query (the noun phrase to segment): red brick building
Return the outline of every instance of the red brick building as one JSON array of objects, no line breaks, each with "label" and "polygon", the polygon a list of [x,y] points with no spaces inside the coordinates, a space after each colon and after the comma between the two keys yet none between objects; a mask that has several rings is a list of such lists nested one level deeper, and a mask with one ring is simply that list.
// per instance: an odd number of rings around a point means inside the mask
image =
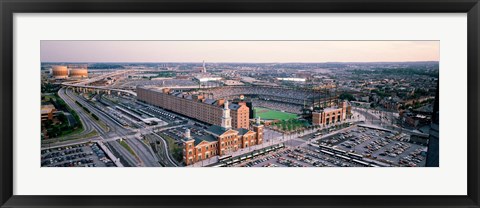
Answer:
[{"label": "red brick building", "polygon": [[316,112],[312,112],[312,124],[315,125],[326,125],[343,121],[348,118],[348,117],[351,113],[351,107],[347,105],[347,102],[341,102],[339,106],[325,108],[321,110]]},{"label": "red brick building", "polygon": [[239,128],[233,129],[231,126],[231,122],[230,111],[228,101],[226,101],[222,111],[221,126],[215,125],[210,126],[207,130],[208,134],[199,138],[194,138],[190,135],[190,131],[187,129],[183,143],[183,160],[186,165],[190,165],[196,162],[207,159],[213,156],[219,155],[220,156],[225,155],[243,148],[247,148],[254,145],[262,144],[263,140],[263,125],[259,124],[259,119],[252,129]]},{"label": "red brick building", "polygon": [[[224,106],[225,100],[223,99],[213,100],[202,94],[198,94],[181,92],[174,92],[167,88],[160,89],[140,87],[137,87],[137,99],[144,102],[193,118],[213,125],[217,125],[221,126],[222,108]],[[231,111],[231,126],[235,128],[242,128],[249,129],[249,109],[244,101],[237,103],[230,103],[228,107]]]}]

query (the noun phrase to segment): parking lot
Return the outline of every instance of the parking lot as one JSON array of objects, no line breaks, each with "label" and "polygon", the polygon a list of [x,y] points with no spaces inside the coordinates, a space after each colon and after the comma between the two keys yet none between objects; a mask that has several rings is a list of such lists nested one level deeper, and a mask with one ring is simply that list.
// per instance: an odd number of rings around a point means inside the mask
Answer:
[{"label": "parking lot", "polygon": [[197,138],[201,137],[207,134],[204,130],[205,128],[206,130],[206,125],[205,127],[201,125],[189,125],[185,126],[182,126],[174,128],[171,128],[167,130],[160,132],[169,136],[175,140],[180,144],[181,140],[185,138],[185,133],[186,129],[190,129],[191,136]]},{"label": "parking lot", "polygon": [[410,141],[410,135],[403,133],[394,131],[370,128],[358,126],[318,140],[317,144],[323,145],[358,154],[370,159],[376,160],[388,164],[395,166],[404,166],[411,167],[424,166],[425,164],[426,147]]},{"label": "parking lot", "polygon": [[425,166],[426,146],[410,141],[410,135],[405,133],[382,129],[358,126],[353,126],[322,138],[320,134],[310,136],[319,139],[309,144],[294,146],[289,145],[285,148],[270,152],[268,154],[255,156],[239,163],[234,164],[235,167],[382,167],[386,166],[399,167],[421,167]]},{"label": "parking lot", "polygon": [[92,143],[88,144],[80,144],[48,149],[41,150],[41,166],[44,167],[114,167],[115,165],[111,160],[105,153],[98,145],[97,143]]},{"label": "parking lot", "polygon": [[234,166],[239,167],[364,167],[365,165],[360,164],[353,162],[350,160],[329,155],[311,147],[304,147],[306,148],[298,147],[286,147],[269,153],[261,156],[254,157]]}]

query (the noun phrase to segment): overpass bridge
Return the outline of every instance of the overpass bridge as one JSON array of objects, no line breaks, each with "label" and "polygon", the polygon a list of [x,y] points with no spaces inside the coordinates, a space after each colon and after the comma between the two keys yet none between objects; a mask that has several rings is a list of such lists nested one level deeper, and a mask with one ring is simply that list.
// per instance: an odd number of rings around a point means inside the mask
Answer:
[{"label": "overpass bridge", "polygon": [[108,94],[110,94],[113,92],[115,92],[119,94],[126,94],[136,96],[138,95],[134,92],[130,90],[128,90],[113,88],[105,86],[92,86],[84,85],[72,84],[62,83],[62,86],[66,86],[65,87],[74,89],[77,92],[85,92],[83,93],[89,92],[93,92],[98,94],[101,92]]},{"label": "overpass bridge", "polygon": [[127,73],[136,72],[134,71],[123,71],[122,69],[122,71],[110,73],[92,78],[80,81],[76,81],[64,82],[60,85],[67,87],[68,88],[66,89],[71,88],[78,92],[85,92],[83,93],[90,92],[99,93],[101,92],[105,93],[110,94],[113,92],[117,92],[120,96],[120,94],[124,94],[136,96],[137,95],[134,91],[114,88],[107,86],[96,86],[86,85],[109,77],[110,77],[122,75]]},{"label": "overpass bridge", "polygon": [[[89,92],[100,93],[100,92],[108,94],[115,92],[119,95],[123,94],[137,96],[136,92],[133,91],[133,89],[129,90],[130,89],[120,89],[108,86],[93,86],[88,84],[110,77],[118,76],[137,72],[142,70],[124,70],[115,72],[79,81],[75,81],[63,82],[61,85],[65,87],[74,89],[77,92],[85,92],[83,93]],[[158,87],[158,89],[166,88],[182,90],[180,89],[201,89],[214,88],[214,86],[207,86],[189,85],[181,86],[183,85],[173,85],[171,86],[166,86]]]}]

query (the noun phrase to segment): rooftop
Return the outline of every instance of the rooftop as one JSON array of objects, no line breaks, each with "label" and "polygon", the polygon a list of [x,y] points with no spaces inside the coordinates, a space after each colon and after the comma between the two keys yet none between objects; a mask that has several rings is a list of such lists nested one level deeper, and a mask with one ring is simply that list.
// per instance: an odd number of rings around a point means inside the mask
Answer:
[{"label": "rooftop", "polygon": [[234,110],[238,110],[239,107],[240,109],[240,105],[232,103],[229,104],[229,109]]},{"label": "rooftop", "polygon": [[250,130],[243,128],[237,128],[239,129],[234,129],[239,132],[238,135],[243,135],[250,131]]},{"label": "rooftop", "polygon": [[217,125],[213,125],[211,126],[205,131],[210,132],[214,134],[219,135],[220,135],[226,132],[227,131],[229,130],[225,128]]},{"label": "rooftop", "polygon": [[[175,91],[174,91],[169,94],[169,95],[181,98],[188,100],[193,100],[193,99],[192,95],[202,95],[200,94],[193,94],[187,92]],[[223,108],[223,103],[222,105],[218,105],[221,101],[213,99],[207,98],[205,99],[204,99],[202,103],[218,106]],[[233,103],[229,103],[229,109],[236,111],[237,110],[241,107],[241,105]],[[141,87],[141,88],[157,92],[164,93],[158,89],[149,87]]]},{"label": "rooftop", "polygon": [[214,104],[216,101],[217,100],[211,99],[205,99],[204,103],[209,104]]},{"label": "rooftop", "polygon": [[195,138],[195,140],[194,144],[197,145],[203,141],[211,142],[216,141],[217,141],[217,137],[216,139],[213,135],[208,134],[206,135],[205,135],[199,138]]},{"label": "rooftop", "polygon": [[41,108],[41,114],[44,114],[49,113],[55,110],[55,109],[54,105],[50,104],[46,105],[42,105]]}]

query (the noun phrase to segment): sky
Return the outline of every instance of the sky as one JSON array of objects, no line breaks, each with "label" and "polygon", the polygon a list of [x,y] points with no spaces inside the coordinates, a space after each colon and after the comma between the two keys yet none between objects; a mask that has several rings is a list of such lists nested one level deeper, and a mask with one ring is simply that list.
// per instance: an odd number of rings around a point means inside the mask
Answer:
[{"label": "sky", "polygon": [[261,63],[314,62],[396,62],[419,61],[439,61],[440,51],[440,41],[434,41],[57,41],[47,40],[41,42],[41,62],[48,62],[200,62],[204,60],[208,62],[244,62]]}]

